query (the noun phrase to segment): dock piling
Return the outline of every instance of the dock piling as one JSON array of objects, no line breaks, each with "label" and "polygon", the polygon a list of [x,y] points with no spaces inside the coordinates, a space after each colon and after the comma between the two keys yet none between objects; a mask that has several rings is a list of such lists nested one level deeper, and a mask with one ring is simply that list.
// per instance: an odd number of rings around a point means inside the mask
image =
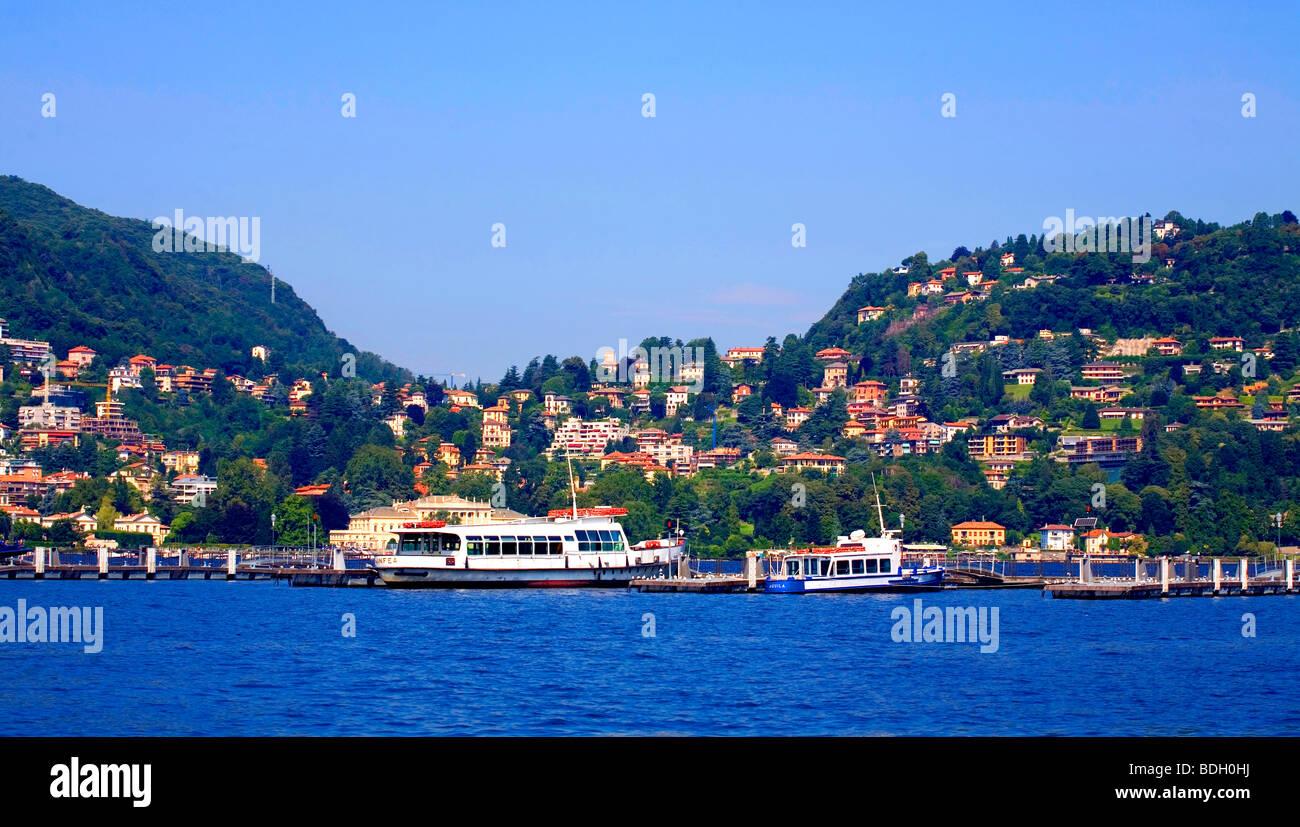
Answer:
[{"label": "dock piling", "polygon": [[1243,592],[1249,587],[1249,563],[1246,557],[1240,559],[1240,581]]},{"label": "dock piling", "polygon": [[156,577],[157,565],[157,549],[154,547],[149,547],[146,551],[146,579],[153,579]]},{"label": "dock piling", "polygon": [[1221,592],[1222,578],[1222,563],[1221,558],[1215,557],[1213,561],[1213,591],[1217,594]]},{"label": "dock piling", "polygon": [[99,579],[106,579],[108,574],[108,548],[101,548],[97,550],[98,566],[98,573]]},{"label": "dock piling", "polygon": [[46,549],[39,547],[34,550],[33,556],[34,562],[34,573],[35,579],[44,579],[46,560]]},{"label": "dock piling", "polygon": [[1285,566],[1287,591],[1289,592],[1294,590],[1294,575],[1295,563],[1294,559],[1288,559]]},{"label": "dock piling", "polygon": [[1169,567],[1170,569],[1169,558],[1166,556],[1161,556],[1161,592],[1167,594],[1169,590],[1170,574]]},{"label": "dock piling", "polygon": [[231,580],[235,579],[236,569],[236,554],[234,549],[227,549],[226,572],[226,579]]}]

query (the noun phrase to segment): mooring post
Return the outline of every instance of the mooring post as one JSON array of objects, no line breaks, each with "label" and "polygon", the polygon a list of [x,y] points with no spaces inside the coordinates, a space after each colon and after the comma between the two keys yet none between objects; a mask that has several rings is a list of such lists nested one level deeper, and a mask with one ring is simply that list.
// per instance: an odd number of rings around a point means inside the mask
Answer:
[{"label": "mooring post", "polygon": [[746,553],[745,567],[748,587],[751,591],[756,588],[757,580],[757,557],[755,552],[750,551]]},{"label": "mooring post", "polygon": [[679,558],[678,565],[678,577],[684,579],[690,578],[689,556],[683,553]]},{"label": "mooring post", "polygon": [[1085,566],[1085,558],[1080,558],[1079,563],[1078,576],[1078,580],[1080,583],[1084,583],[1088,582],[1087,574],[1087,570]]},{"label": "mooring post", "polygon": [[1135,583],[1141,584],[1143,578],[1143,565],[1140,559],[1135,560]]},{"label": "mooring post", "polygon": [[156,575],[157,565],[157,549],[153,547],[146,548],[146,579],[154,579]]},{"label": "mooring post", "polygon": [[1222,571],[1222,559],[1217,557],[1213,561],[1213,590],[1216,594],[1221,591]]},{"label": "mooring post", "polygon": [[108,571],[108,548],[102,547],[97,550],[98,554],[98,573],[99,579],[106,579]]},{"label": "mooring post", "polygon": [[1247,558],[1243,557],[1240,562],[1240,579],[1243,592],[1248,588],[1249,578],[1249,563]]},{"label": "mooring post", "polygon": [[179,552],[178,567],[183,568],[188,567],[188,549],[182,548]]},{"label": "mooring post", "polygon": [[34,561],[35,579],[43,579],[46,566],[46,549],[42,547],[36,547],[33,556]]},{"label": "mooring post", "polygon": [[235,578],[236,568],[236,553],[234,549],[227,549],[226,572],[226,580],[232,580]]},{"label": "mooring post", "polygon": [[333,569],[337,571],[343,571],[346,567],[346,563],[344,553],[341,548],[336,548],[333,553]]},{"label": "mooring post", "polygon": [[1294,590],[1294,559],[1289,559],[1285,561],[1286,583],[1287,591],[1289,592]]},{"label": "mooring post", "polygon": [[1162,593],[1168,593],[1169,589],[1170,573],[1170,564],[1168,556],[1162,556],[1161,561],[1161,589]]}]

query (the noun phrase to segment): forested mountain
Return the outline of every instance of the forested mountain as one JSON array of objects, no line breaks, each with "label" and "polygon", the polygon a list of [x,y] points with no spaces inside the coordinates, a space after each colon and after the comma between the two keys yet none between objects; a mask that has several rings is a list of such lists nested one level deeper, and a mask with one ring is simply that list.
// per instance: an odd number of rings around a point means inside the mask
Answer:
[{"label": "forested mountain", "polygon": [[290,376],[305,376],[338,370],[342,353],[357,354],[357,375],[373,380],[413,378],[406,372],[332,334],[310,306],[297,296],[290,285],[277,279],[274,304],[271,300],[271,273],[231,252],[154,252],[154,229],[148,221],[111,216],[76,204],[45,187],[13,176],[0,177],[0,312],[16,335],[50,341],[60,356],[78,344],[93,348],[109,366],[142,352],[168,364],[220,368],[228,374],[250,375],[255,366],[250,350],[257,344],[270,348],[269,369]]}]

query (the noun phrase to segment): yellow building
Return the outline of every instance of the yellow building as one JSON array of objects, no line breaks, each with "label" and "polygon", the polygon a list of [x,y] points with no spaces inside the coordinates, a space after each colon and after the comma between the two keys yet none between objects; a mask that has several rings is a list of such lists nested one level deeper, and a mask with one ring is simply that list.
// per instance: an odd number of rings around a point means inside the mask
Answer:
[{"label": "yellow building", "polygon": [[968,443],[969,454],[972,458],[981,459],[1006,458],[1023,458],[1026,454],[1028,447],[1027,439],[1023,436],[1007,434],[989,434],[969,437]]},{"label": "yellow building", "polygon": [[1005,527],[997,523],[985,521],[966,521],[953,526],[951,530],[953,546],[976,547],[1000,546],[1005,544]]}]

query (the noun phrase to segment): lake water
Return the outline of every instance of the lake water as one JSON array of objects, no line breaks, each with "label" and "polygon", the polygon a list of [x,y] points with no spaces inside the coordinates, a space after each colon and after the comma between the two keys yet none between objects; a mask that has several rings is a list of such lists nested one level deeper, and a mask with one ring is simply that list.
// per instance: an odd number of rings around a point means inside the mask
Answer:
[{"label": "lake water", "polygon": [[[638,594],[623,590],[411,591],[294,588],[270,583],[184,582],[0,581],[0,606],[103,606],[103,650],[92,654],[73,644],[0,643],[0,735],[603,735],[610,734],[843,735],[1300,735],[1300,713],[1293,697],[1300,672],[1300,596],[1098,602],[1051,600],[1036,590],[966,590],[924,594],[799,596]],[[997,652],[981,653],[979,643],[894,642],[894,608],[913,608],[918,597],[924,607],[998,608]],[[1254,614],[1254,637],[1243,636],[1243,613]],[[344,614],[355,616],[355,637],[344,636]]]}]

